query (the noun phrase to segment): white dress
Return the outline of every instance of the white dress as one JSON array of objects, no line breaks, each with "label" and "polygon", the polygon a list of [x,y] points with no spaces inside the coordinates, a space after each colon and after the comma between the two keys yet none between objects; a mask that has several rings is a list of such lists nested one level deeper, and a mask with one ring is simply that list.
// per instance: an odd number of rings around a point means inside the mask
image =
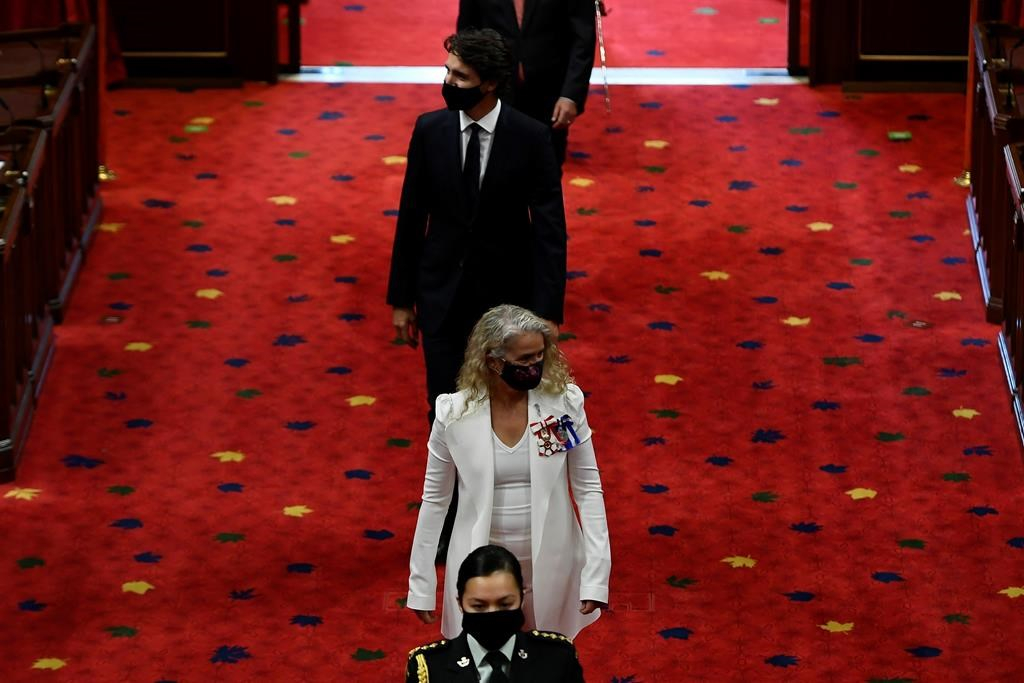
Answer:
[{"label": "white dress", "polygon": [[531,486],[529,462],[529,430],[525,430],[516,446],[509,447],[492,431],[494,447],[494,492],[489,543],[507,548],[519,561],[522,569],[524,589],[523,609],[526,620],[525,629],[535,629],[532,582],[531,527]]}]

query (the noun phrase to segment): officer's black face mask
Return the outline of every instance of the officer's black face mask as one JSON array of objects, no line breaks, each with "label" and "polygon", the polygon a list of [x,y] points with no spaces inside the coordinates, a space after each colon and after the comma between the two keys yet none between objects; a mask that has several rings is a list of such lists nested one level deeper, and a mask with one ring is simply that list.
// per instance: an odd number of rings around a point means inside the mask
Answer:
[{"label": "officer's black face mask", "polygon": [[463,631],[474,637],[483,647],[489,651],[500,649],[512,636],[519,632],[525,622],[524,614],[521,607],[516,609],[485,612],[464,612],[462,622]]}]

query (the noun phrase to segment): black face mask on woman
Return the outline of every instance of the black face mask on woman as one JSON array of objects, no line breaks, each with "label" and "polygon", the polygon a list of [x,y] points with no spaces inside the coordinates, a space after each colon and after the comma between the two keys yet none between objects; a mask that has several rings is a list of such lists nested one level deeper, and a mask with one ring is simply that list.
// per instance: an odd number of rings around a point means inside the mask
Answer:
[{"label": "black face mask on woman", "polygon": [[500,376],[511,388],[520,391],[528,391],[537,387],[540,383],[542,377],[544,361],[542,360],[529,365],[518,365],[505,361]]},{"label": "black face mask on woman", "polygon": [[502,610],[486,612],[464,612],[462,622],[463,631],[474,637],[483,647],[489,651],[500,649],[509,639],[520,630],[525,622],[524,615],[521,607],[513,610]]},{"label": "black face mask on woman", "polygon": [[449,110],[456,110],[467,111],[477,105],[485,96],[480,86],[465,88],[461,88],[443,82],[442,87],[442,95]]}]

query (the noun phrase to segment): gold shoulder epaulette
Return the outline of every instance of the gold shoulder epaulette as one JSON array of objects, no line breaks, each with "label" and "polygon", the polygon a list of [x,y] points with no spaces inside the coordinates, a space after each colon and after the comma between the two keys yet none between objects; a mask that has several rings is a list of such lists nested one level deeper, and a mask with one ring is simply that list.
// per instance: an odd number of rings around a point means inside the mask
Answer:
[{"label": "gold shoulder epaulette", "polygon": [[409,659],[420,653],[434,649],[447,644],[448,642],[445,638],[437,641],[420,646],[409,651]]},{"label": "gold shoulder epaulette", "polygon": [[547,631],[534,630],[530,633],[536,637],[558,641],[563,641],[570,645],[574,644],[572,640],[560,633]]}]

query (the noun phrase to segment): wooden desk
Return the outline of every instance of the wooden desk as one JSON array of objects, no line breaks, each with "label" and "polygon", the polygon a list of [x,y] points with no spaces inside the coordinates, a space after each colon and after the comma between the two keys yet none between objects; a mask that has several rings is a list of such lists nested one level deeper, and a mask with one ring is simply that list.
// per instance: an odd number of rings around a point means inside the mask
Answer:
[{"label": "wooden desk", "polygon": [[1009,199],[1004,209],[1006,223],[1010,226],[1005,260],[1006,282],[1004,305],[1005,318],[1001,332],[998,337],[998,343],[1020,436],[1024,442],[1024,358],[1024,142],[1003,147],[1005,178]]}]

